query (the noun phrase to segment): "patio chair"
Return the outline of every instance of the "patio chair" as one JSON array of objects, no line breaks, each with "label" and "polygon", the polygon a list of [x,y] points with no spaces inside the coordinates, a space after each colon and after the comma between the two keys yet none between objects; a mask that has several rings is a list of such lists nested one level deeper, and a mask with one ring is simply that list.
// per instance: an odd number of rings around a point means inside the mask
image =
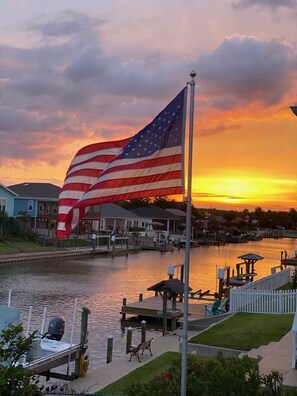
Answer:
[{"label": "patio chair", "polygon": [[209,314],[210,315],[216,315],[221,314],[226,312],[224,308],[228,300],[228,298],[224,298],[223,300],[216,300],[211,307],[205,305],[205,315]]}]

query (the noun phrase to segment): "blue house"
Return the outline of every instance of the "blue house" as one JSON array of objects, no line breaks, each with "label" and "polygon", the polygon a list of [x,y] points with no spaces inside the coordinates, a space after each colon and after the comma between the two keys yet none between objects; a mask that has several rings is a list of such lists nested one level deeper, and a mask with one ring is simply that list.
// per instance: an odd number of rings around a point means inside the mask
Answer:
[{"label": "blue house", "polygon": [[13,185],[8,187],[15,195],[14,200],[13,216],[16,217],[24,213],[25,213],[31,217],[31,227],[35,229],[38,233],[46,235],[53,234],[56,228],[57,223],[58,203],[59,195],[61,191],[61,188],[50,183],[28,183],[30,182]]},{"label": "blue house", "polygon": [[14,201],[14,198],[18,195],[10,189],[6,187],[2,184],[0,182],[0,212],[8,213],[6,214],[10,217],[14,216],[13,215]]}]

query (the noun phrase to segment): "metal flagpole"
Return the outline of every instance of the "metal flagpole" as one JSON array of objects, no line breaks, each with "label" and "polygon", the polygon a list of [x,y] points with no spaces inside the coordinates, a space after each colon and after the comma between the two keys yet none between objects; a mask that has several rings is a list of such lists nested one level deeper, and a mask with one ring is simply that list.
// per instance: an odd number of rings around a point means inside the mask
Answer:
[{"label": "metal flagpole", "polygon": [[187,353],[188,331],[188,304],[189,282],[190,247],[191,231],[191,209],[192,201],[191,197],[192,191],[192,162],[193,140],[193,129],[194,113],[195,77],[197,72],[193,71],[190,74],[192,79],[189,83],[190,87],[190,104],[189,127],[189,139],[188,162],[188,174],[187,197],[185,197],[185,202],[187,203],[186,218],[186,241],[185,252],[184,275],[184,300],[183,321],[182,344],[182,355],[181,378],[181,396],[186,396],[187,392]]}]

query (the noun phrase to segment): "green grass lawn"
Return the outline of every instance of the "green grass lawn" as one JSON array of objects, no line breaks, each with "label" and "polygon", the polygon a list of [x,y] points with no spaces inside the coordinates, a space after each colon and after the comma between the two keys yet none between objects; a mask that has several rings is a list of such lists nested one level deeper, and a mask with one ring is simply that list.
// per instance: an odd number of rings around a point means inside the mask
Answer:
[{"label": "green grass lawn", "polygon": [[43,250],[46,248],[41,245],[37,244],[36,243],[23,240],[9,240],[4,242],[4,243],[0,245],[0,253],[21,252],[31,251],[38,250]]},{"label": "green grass lawn", "polygon": [[202,333],[192,338],[189,342],[194,343],[244,350],[249,350],[269,343],[273,341],[278,341],[291,330],[294,314],[281,314],[277,315],[273,314],[260,314],[238,313],[235,315]]},{"label": "green grass lawn", "polygon": [[87,240],[80,239],[58,240],[54,240],[54,244],[49,246],[48,245],[44,246],[42,244],[24,240],[20,239],[13,239],[9,240],[6,240],[0,244],[0,254],[4,253],[23,252],[49,250],[57,248],[66,248],[92,246],[91,242]]},{"label": "green grass lawn", "polygon": [[155,374],[161,373],[167,371],[174,362],[175,361],[181,358],[180,353],[174,352],[167,352],[162,355],[156,358],[144,365],[138,368],[132,372],[97,392],[97,394],[110,394],[119,395],[124,394],[124,390],[131,386],[133,382],[143,383],[147,382],[153,379]]}]

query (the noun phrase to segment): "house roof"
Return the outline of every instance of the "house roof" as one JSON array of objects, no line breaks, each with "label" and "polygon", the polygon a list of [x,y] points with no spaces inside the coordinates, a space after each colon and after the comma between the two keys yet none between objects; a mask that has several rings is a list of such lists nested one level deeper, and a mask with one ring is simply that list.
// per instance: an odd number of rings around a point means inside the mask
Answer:
[{"label": "house roof", "polygon": [[107,203],[109,204],[95,205],[93,207],[93,212],[99,212],[101,213],[101,217],[110,218],[138,218],[137,214],[133,213],[132,212],[125,209],[120,206],[113,203]]},{"label": "house roof", "polygon": [[241,217],[238,217],[238,216],[232,220],[231,223],[235,224],[245,222],[245,219]]},{"label": "house roof", "polygon": [[[176,294],[183,294],[184,292],[184,283],[178,279],[169,279],[167,280],[163,280],[147,289],[149,291],[153,290],[154,291],[163,291],[170,292]],[[189,292],[193,289],[189,287]]]},{"label": "house roof", "polygon": [[243,255],[237,257],[244,260],[261,260],[265,258],[261,256],[256,254],[250,253],[246,254]]},{"label": "house roof", "polygon": [[166,209],[164,209],[168,212],[176,216],[184,218],[186,217],[186,213],[178,209],[170,208]]},{"label": "house roof", "polygon": [[25,183],[18,184],[7,187],[19,196],[19,197],[23,197],[52,199],[56,199],[58,200],[60,192],[62,191],[62,188],[50,183]]},{"label": "house roof", "polygon": [[163,209],[156,206],[149,206],[147,207],[142,207],[131,210],[131,212],[143,218],[159,219],[161,220],[174,219],[175,221],[179,217]]},{"label": "house roof", "polygon": [[224,218],[223,216],[215,216],[216,221],[219,223],[227,223],[227,222]]},{"label": "house roof", "polygon": [[17,196],[17,194],[9,188],[5,186],[1,183],[0,184],[0,188],[4,189],[5,190],[9,193],[14,196]]}]

